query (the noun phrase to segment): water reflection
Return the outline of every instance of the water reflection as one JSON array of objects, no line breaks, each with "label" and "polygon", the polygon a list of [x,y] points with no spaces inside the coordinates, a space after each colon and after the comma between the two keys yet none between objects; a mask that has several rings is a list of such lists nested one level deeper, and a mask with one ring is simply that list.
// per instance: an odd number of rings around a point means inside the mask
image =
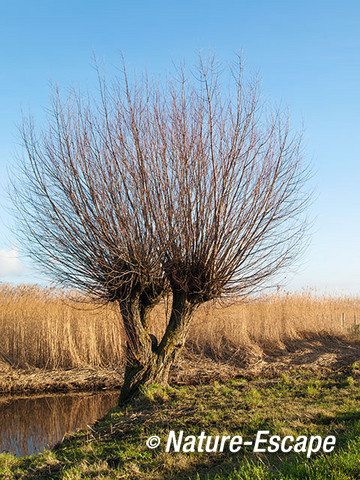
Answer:
[{"label": "water reflection", "polygon": [[5,451],[20,456],[37,453],[46,448],[50,448],[62,439],[65,433],[69,433],[86,427],[105,415],[109,410],[117,404],[119,392],[98,392],[87,394],[81,393],[45,395],[41,396],[19,397],[0,397],[0,452]]}]

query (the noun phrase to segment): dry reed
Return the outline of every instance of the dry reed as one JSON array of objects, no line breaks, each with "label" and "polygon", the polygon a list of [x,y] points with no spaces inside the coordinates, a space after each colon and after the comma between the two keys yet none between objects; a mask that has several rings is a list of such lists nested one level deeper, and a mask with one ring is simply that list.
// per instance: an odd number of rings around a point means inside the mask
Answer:
[{"label": "dry reed", "polygon": [[[41,289],[37,287],[2,285],[0,289],[0,361],[15,367],[34,367],[50,369],[84,367],[120,367],[123,362],[123,333],[118,311],[110,306],[98,308],[94,304],[72,300],[64,291],[52,289]],[[287,340],[305,338],[309,335],[359,335],[360,313],[360,299],[355,297],[336,297],[318,295],[313,289],[299,293],[282,293],[250,299],[246,301],[217,305],[206,304],[198,310],[193,321],[186,347],[188,352],[209,356],[214,359],[225,360],[232,358],[244,359],[246,355],[282,347]],[[158,305],[152,314],[153,333],[159,338],[163,331],[166,305]]]},{"label": "dry reed", "polygon": [[42,289],[32,286],[25,286],[13,287],[9,285],[5,285],[0,288],[0,360],[17,367],[62,368],[108,366],[118,365],[122,360],[121,326],[116,312],[110,308],[100,308],[86,302],[76,301],[68,296],[64,291],[52,289]]},{"label": "dry reed", "polygon": [[229,305],[208,306],[200,311],[193,325],[189,338],[188,347],[197,353],[204,353],[218,360],[226,360],[233,356],[243,360],[249,353],[260,354],[264,351],[271,351],[286,348],[285,343],[292,340],[305,339],[315,335],[324,336],[339,336],[354,337],[359,335],[360,311],[360,299],[355,297],[318,295],[315,289],[311,289],[298,293],[283,292]]}]

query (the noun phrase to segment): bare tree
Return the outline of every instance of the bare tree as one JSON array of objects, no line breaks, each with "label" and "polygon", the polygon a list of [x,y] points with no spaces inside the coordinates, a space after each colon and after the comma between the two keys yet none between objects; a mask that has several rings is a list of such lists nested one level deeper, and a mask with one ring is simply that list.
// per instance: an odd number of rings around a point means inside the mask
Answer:
[{"label": "bare tree", "polygon": [[[49,121],[45,130],[37,134],[30,119],[23,122],[23,140],[27,153],[14,188],[15,198],[30,255],[60,284],[81,289],[96,299],[118,303],[127,336],[127,366],[120,401],[128,400],[141,386],[153,382],[167,382],[170,367],[184,344],[194,312],[201,303],[228,295],[244,295],[262,287],[269,278],[290,262],[298,251],[305,227],[303,213],[307,198],[304,186],[307,174],[302,158],[300,137],[291,134],[287,119],[269,109],[261,100],[256,82],[244,82],[241,62],[221,74],[212,57],[206,62],[200,59],[195,72],[189,73],[182,67],[164,84],[143,78],[130,84],[124,64],[121,77],[109,86],[99,73],[100,96],[97,100],[72,91],[64,102],[56,88],[53,92]],[[171,312],[163,338],[158,340],[151,333],[149,312],[164,296],[172,299]],[[228,92],[221,82],[230,78]]]}]

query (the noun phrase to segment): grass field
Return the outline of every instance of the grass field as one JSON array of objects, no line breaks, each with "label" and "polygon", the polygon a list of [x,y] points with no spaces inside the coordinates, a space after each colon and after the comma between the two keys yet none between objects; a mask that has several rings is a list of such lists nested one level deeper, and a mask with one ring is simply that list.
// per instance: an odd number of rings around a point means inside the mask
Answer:
[{"label": "grass field", "polygon": [[[5,480],[22,479],[66,479],[70,480],[87,479],[145,479],[152,480],[179,479],[234,480],[301,479],[316,480],[333,479],[339,480],[360,478],[360,425],[359,402],[360,398],[359,367],[355,364],[326,376],[295,369],[274,380],[259,378],[249,381],[239,378],[223,383],[214,382],[208,385],[161,388],[156,386],[149,387],[136,402],[126,408],[114,409],[88,432],[80,432],[68,438],[56,448],[34,457],[17,458],[6,454],[0,455],[0,478]],[[258,430],[269,430],[272,435],[318,435],[324,437],[331,435],[336,436],[336,446],[333,452],[325,454],[318,452],[307,458],[305,453],[252,453],[251,448],[243,448],[237,453],[203,453],[165,452],[165,444],[169,430],[184,431],[186,435],[198,435],[203,431],[208,435],[241,435],[246,439],[254,439]],[[158,435],[162,442],[157,449],[151,450],[146,447],[146,439],[152,435]]]}]

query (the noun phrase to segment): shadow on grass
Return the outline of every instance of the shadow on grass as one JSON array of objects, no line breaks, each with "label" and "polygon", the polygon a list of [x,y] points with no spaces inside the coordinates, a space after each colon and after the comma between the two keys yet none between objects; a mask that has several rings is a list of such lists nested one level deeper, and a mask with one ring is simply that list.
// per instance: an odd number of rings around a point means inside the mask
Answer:
[{"label": "shadow on grass", "polygon": [[[23,467],[28,473],[26,478],[30,480],[70,478],[68,470],[85,462],[90,466],[102,461],[108,469],[106,478],[123,478],[128,480],[143,479],[179,480],[186,479],[226,479],[243,480],[288,478],[299,479],[312,479],[358,478],[360,446],[354,450],[353,439],[359,432],[357,426],[360,419],[360,411],[336,411],[334,415],[312,414],[310,420],[318,435],[324,436],[336,433],[337,441],[336,449],[337,457],[329,454],[325,456],[321,453],[314,453],[309,460],[305,454],[252,454],[250,450],[242,450],[237,453],[194,454],[190,457],[178,453],[164,454],[164,445],[157,450],[146,450],[143,445],[147,436],[155,432],[161,434],[172,429],[178,431],[182,428],[189,434],[197,434],[189,428],[207,429],[204,425],[200,425],[194,416],[199,406],[194,402],[188,402],[184,409],[178,402],[171,416],[171,399],[162,405],[156,402],[152,404],[145,403],[136,405],[128,411],[115,409],[111,412],[116,416],[111,419],[107,416],[95,426],[92,433],[81,433],[67,439],[52,450],[59,464],[35,466],[33,460],[24,459]],[[261,421],[251,424],[245,435],[255,437],[256,431],[265,427],[271,431],[272,426],[267,424],[266,415]],[[341,455],[347,457],[352,450],[357,459],[349,463],[342,462]],[[98,472],[87,471],[86,478],[101,478]],[[135,470],[131,472],[127,468],[131,462]],[[230,434],[235,435],[240,422]],[[338,477],[333,474],[336,469],[340,472]],[[343,376],[337,379],[340,385],[343,380]],[[169,472],[171,461],[174,469]],[[179,421],[182,412],[184,418]],[[320,476],[314,476],[320,471]],[[166,469],[163,462],[167,462]]]},{"label": "shadow on grass", "polygon": [[[356,399],[360,399],[360,387],[351,385],[346,378],[354,363],[360,360],[359,344],[335,336],[329,337],[312,336],[305,339],[284,342],[290,357],[288,364],[291,368],[307,366],[309,361],[317,362],[325,355],[331,354],[332,370],[319,384],[323,388],[324,396],[305,396],[312,373],[289,380],[245,382],[246,388],[242,388],[243,382],[195,387],[187,386],[167,392],[167,396],[153,401],[145,399],[126,408],[113,410],[89,432],[78,433],[52,450],[53,460],[44,464],[38,459],[23,459],[22,467],[28,480],[71,478],[69,471],[84,463],[91,467],[100,462],[106,471],[103,478],[146,479],[168,480],[175,479],[241,479],[246,480],[278,478],[311,479],[359,478],[360,464],[358,460],[360,453],[360,444],[354,447],[353,441],[359,434],[360,413],[356,407]],[[291,428],[292,422],[301,420],[300,431],[308,425],[322,437],[336,433],[337,441],[336,452],[328,456],[318,453],[308,460],[304,454],[252,454],[249,449],[235,454],[225,453],[188,455],[179,453],[164,454],[164,445],[157,450],[148,450],[145,446],[146,437],[156,433],[165,438],[170,429],[178,432],[182,428],[187,435],[198,435],[202,430],[211,435],[224,434],[236,435],[240,433],[254,438],[257,430],[264,428],[280,434],[279,427]],[[84,477],[80,474],[75,478],[101,478],[94,466],[93,472],[90,467]],[[270,364],[277,360],[275,356],[263,359]],[[321,406],[322,412],[317,411],[319,398],[324,402]],[[332,476],[332,470],[340,471],[339,476]],[[313,408],[311,415],[306,406]],[[297,409],[295,413],[291,411],[293,407]]]}]

